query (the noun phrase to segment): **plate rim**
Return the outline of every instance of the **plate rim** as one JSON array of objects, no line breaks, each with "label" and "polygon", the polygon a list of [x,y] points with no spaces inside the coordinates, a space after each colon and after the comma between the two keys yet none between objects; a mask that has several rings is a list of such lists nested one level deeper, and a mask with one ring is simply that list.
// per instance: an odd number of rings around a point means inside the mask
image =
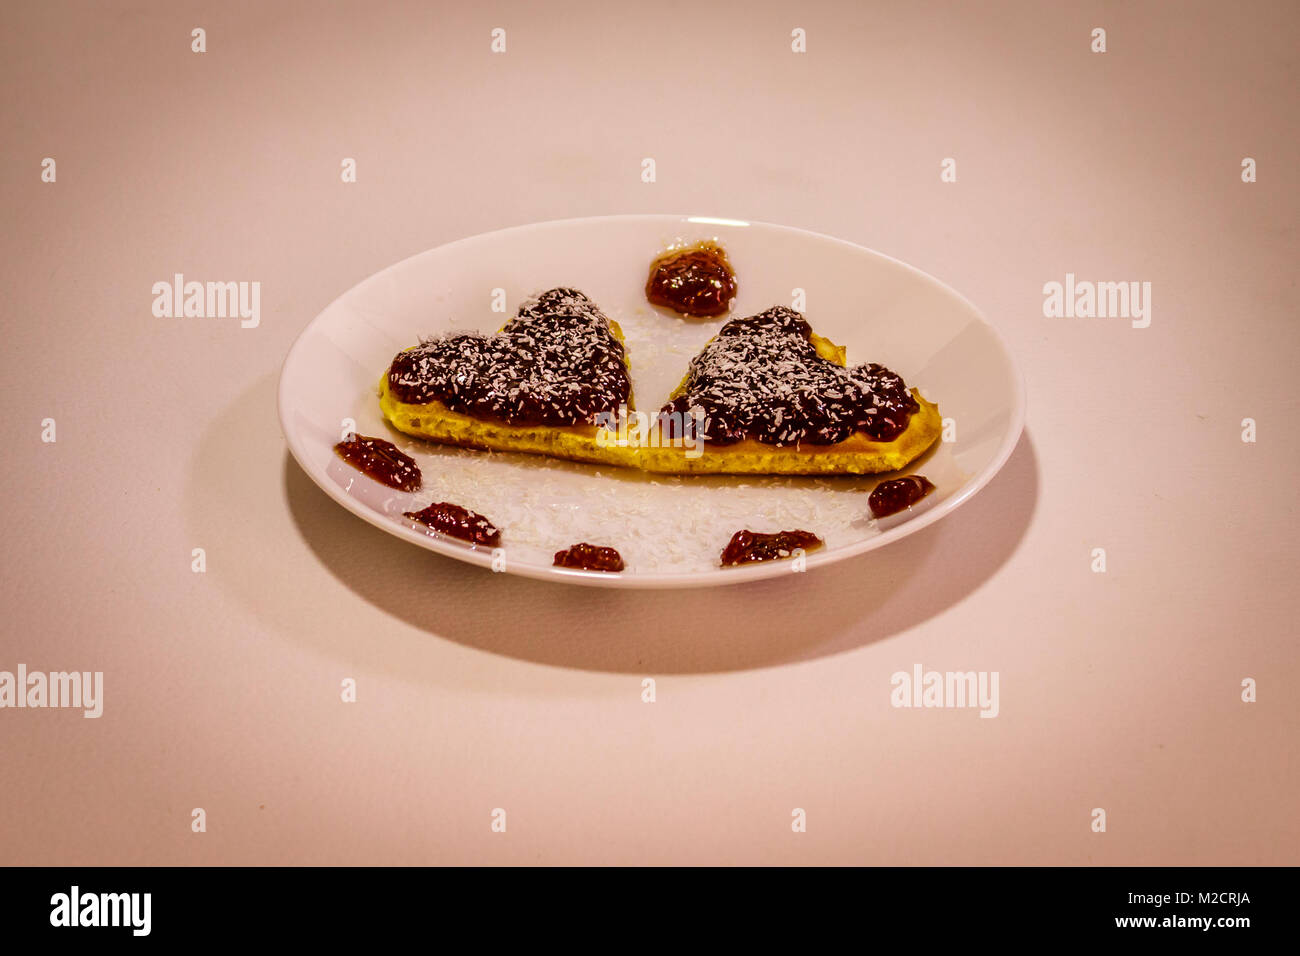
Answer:
[{"label": "plate rim", "polygon": [[[360,280],[330,301],[298,333],[281,363],[277,388],[277,415],[283,437],[295,462],[318,487],[350,513],[401,539],[462,562],[491,569],[493,552],[416,531],[356,502],[338,484],[322,480],[295,438],[287,416],[287,372],[317,322],[346,298],[419,258],[440,251],[510,233],[597,222],[669,221],[770,228],[863,252],[898,266],[960,302],[992,335],[1007,363],[1013,383],[1012,421],[992,459],[952,495],[923,512],[876,535],[844,547],[807,554],[804,573],[868,553],[928,527],[969,501],[1000,472],[1019,442],[1025,424],[1027,396],[1024,376],[1003,334],[972,301],[940,279],[908,263],[855,242],[798,227],[756,220],[663,213],[633,213],[574,217],[509,226],[467,236],[413,253]],[[732,585],[794,574],[785,562],[759,563],[733,568],[629,576],[537,565],[512,565],[507,561],[502,572],[549,582],[636,589],[678,589]]]}]

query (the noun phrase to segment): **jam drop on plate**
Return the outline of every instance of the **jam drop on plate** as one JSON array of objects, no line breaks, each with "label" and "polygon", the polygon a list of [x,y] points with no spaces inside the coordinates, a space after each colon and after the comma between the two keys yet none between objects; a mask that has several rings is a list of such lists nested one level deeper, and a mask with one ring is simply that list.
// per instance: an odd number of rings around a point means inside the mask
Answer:
[{"label": "jam drop on plate", "polygon": [[434,531],[478,545],[498,546],[501,538],[500,530],[484,516],[457,505],[438,501],[417,512],[404,512],[406,517],[425,525]]},{"label": "jam drop on plate", "polygon": [[734,566],[746,563],[791,558],[796,548],[807,551],[822,547],[823,541],[816,535],[806,531],[798,530],[773,533],[757,533],[747,530],[736,532],[721,555],[721,565]]},{"label": "jam drop on plate", "polygon": [[412,492],[420,489],[422,478],[420,470],[415,460],[402,452],[392,443],[382,439],[354,434],[352,438],[335,444],[335,451],[342,459],[377,481],[401,491]]},{"label": "jam drop on plate", "polygon": [[564,551],[556,552],[553,563],[555,567],[560,567],[609,572],[620,572],[624,570],[625,565],[618,551],[614,548],[597,546],[586,543],[578,543]]},{"label": "jam drop on plate", "polygon": [[662,255],[652,263],[646,287],[646,297],[653,304],[666,307],[684,315],[706,317],[718,316],[727,312],[737,290],[735,276],[722,248],[714,243],[705,241],[683,249],[673,250]]},{"label": "jam drop on plate", "polygon": [[883,481],[870,494],[868,503],[874,517],[880,518],[895,514],[913,505],[934,490],[935,485],[923,476],[911,475],[905,477]]}]

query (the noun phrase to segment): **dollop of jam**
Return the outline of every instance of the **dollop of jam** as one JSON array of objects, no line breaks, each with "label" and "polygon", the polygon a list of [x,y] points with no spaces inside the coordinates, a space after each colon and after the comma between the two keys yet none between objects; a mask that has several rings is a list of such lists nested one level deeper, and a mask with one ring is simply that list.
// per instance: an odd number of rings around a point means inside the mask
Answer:
[{"label": "dollop of jam", "polygon": [[779,305],[754,316],[727,321],[715,338],[690,362],[684,393],[661,408],[661,422],[682,422],[687,432],[697,428],[692,408],[700,411],[697,437],[715,445],[726,445],[750,438],[769,445],[834,444],[859,431],[874,441],[892,441],[904,431],[919,406],[900,376],[876,363],[845,368],[819,355],[811,340],[811,327],[799,312]]},{"label": "dollop of jam", "polygon": [[770,533],[756,533],[746,529],[735,533],[721,555],[721,565],[734,566],[746,563],[783,559],[793,556],[795,549],[801,549],[806,552],[821,547],[823,543],[821,538],[810,532],[799,530]]},{"label": "dollop of jam", "polygon": [[390,442],[382,439],[354,434],[352,438],[335,444],[334,450],[342,459],[377,481],[402,491],[413,492],[421,487],[422,475],[416,462]]},{"label": "dollop of jam", "polygon": [[737,290],[735,275],[722,248],[711,242],[702,242],[690,247],[665,253],[652,263],[646,287],[646,298],[653,304],[666,307],[685,315],[707,317],[718,316],[727,312]]},{"label": "dollop of jam", "polygon": [[555,288],[524,304],[517,315],[499,333],[457,332],[422,341],[420,345],[397,354],[389,368],[388,389],[398,401],[419,405],[437,400],[453,411],[506,424],[560,426],[595,423],[601,413],[616,415],[620,404],[627,403],[631,389],[624,348],[614,333],[608,319],[588,297],[575,289]]},{"label": "dollop of jam", "polygon": [[420,511],[403,513],[406,517],[425,525],[436,532],[464,540],[476,545],[496,546],[500,544],[501,537],[500,530],[484,516],[452,503],[441,502],[431,504]]},{"label": "dollop of jam", "polygon": [[904,477],[885,481],[878,484],[869,496],[868,503],[873,515],[878,518],[895,514],[917,503],[934,489],[935,485],[922,475],[910,475]]},{"label": "dollop of jam", "polygon": [[554,557],[553,566],[607,572],[622,572],[625,566],[620,554],[615,548],[596,546],[586,543],[578,543],[566,550],[557,552]]}]

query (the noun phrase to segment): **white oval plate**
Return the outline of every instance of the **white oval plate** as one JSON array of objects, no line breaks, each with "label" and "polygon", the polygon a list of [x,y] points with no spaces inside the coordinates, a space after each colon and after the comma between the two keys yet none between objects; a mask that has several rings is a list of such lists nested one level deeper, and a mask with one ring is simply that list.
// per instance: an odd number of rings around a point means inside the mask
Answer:
[{"label": "white oval plate", "polygon": [[[806,571],[881,547],[948,515],[987,483],[1008,459],[1021,433],[1025,404],[1022,380],[1001,337],[969,302],[940,282],[898,261],[848,242],[793,228],[704,217],[633,215],[566,220],[511,228],[450,243],[397,263],[360,283],[328,306],[302,333],[284,361],[279,388],[279,415],[290,450],[301,467],[330,496],[363,519],[407,541],[469,563],[528,577],[612,587],[683,587],[718,585],[792,574],[797,562],[781,561],[722,569],[717,558],[734,531],[810,530],[824,537],[827,546],[805,557]],[[956,441],[941,444],[908,469],[934,481],[937,490],[912,509],[881,521],[870,519],[866,496],[878,479],[723,476],[668,477],[531,456],[446,448],[401,435],[383,422],[375,386],[394,354],[425,336],[453,329],[497,330],[531,294],[556,286],[580,288],[624,328],[638,408],[656,410],[679,382],[690,359],[727,319],[794,302],[799,289],[813,330],[848,349],[849,364],[879,361],[916,386],[956,425]],[[668,245],[710,238],[723,244],[737,273],[739,292],[730,314],[714,320],[685,320],[647,305],[643,289],[651,260]],[[418,461],[425,478],[423,490],[410,495],[382,486],[343,463],[332,450],[352,421],[358,433],[388,438]],[[483,513],[503,530],[502,548],[495,552],[429,534],[401,515],[442,499]],[[553,568],[552,554],[580,541],[619,548],[628,568],[618,575]]]}]

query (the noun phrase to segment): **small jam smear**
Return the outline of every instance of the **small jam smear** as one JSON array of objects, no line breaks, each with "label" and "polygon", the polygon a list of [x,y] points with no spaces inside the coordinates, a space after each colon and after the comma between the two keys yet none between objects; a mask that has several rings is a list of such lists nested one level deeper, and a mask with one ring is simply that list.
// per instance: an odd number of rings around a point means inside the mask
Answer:
[{"label": "small jam smear", "polygon": [[876,486],[869,496],[868,504],[874,516],[878,518],[895,514],[913,505],[934,490],[935,485],[923,476],[911,475],[904,477],[885,481]]},{"label": "small jam smear", "polygon": [[501,538],[500,530],[482,515],[457,505],[438,501],[417,512],[404,512],[405,516],[443,534],[461,539],[476,545],[498,546]]},{"label": "small jam smear", "polygon": [[686,248],[667,252],[652,263],[646,287],[646,298],[653,304],[666,307],[685,315],[707,317],[719,316],[727,312],[737,290],[735,275],[721,247],[712,242],[705,241]]},{"label": "small jam smear", "polygon": [[413,492],[421,487],[422,476],[416,461],[402,452],[392,443],[382,439],[354,434],[352,438],[335,444],[335,451],[342,459],[377,481],[402,491]]},{"label": "small jam smear", "polygon": [[736,532],[721,555],[721,565],[734,566],[746,563],[791,558],[796,548],[807,551],[822,547],[823,541],[816,535],[806,531],[798,530],[773,533],[757,533],[747,530]]},{"label": "small jam smear", "polygon": [[578,543],[564,551],[555,552],[553,565],[559,567],[608,572],[622,572],[625,566],[620,554],[615,548],[596,546],[586,543]]}]

